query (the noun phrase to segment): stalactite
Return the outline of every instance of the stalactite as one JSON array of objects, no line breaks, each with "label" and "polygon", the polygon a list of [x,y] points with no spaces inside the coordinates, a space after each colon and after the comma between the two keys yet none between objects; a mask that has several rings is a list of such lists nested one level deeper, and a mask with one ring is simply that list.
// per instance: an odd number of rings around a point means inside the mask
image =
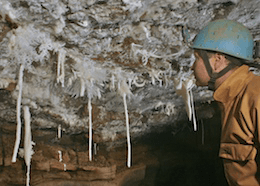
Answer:
[{"label": "stalactite", "polygon": [[89,161],[92,161],[92,109],[91,102],[91,98],[88,99],[88,103],[89,119]]},{"label": "stalactite", "polygon": [[192,90],[192,86],[188,91],[188,93],[190,97],[191,106],[192,114],[193,121],[194,131],[197,131],[197,125],[195,111],[194,101],[192,92],[191,88]]},{"label": "stalactite", "polygon": [[58,128],[57,135],[58,139],[60,139],[62,135],[61,125],[59,123]]},{"label": "stalactite", "polygon": [[97,143],[94,143],[94,155],[97,155]]},{"label": "stalactite", "polygon": [[128,116],[128,112],[126,100],[126,93],[124,93],[123,96],[124,103],[125,113],[126,124],[127,134],[127,140],[128,150],[127,165],[130,169],[131,166],[131,148],[130,133],[129,120]]},{"label": "stalactite", "polygon": [[66,51],[64,49],[60,49],[59,52],[58,56],[57,71],[57,83],[61,83],[62,85],[63,88],[64,86],[65,70],[65,69],[64,65],[66,56]]},{"label": "stalactite", "polygon": [[85,92],[85,82],[83,78],[80,78],[80,85],[81,83],[80,92],[80,96],[83,97]]},{"label": "stalactite", "polygon": [[33,143],[31,139],[31,117],[28,105],[23,107],[24,115],[25,130],[24,145],[24,158],[27,168],[27,173],[26,186],[29,186],[30,180],[30,174],[31,158],[33,153],[32,148]]},{"label": "stalactite", "polygon": [[115,76],[113,74],[111,77],[111,82],[112,86],[111,89],[114,90],[115,88]]},{"label": "stalactite", "polygon": [[194,77],[190,75],[188,78],[183,76],[184,77],[180,77],[179,80],[174,80],[176,81],[175,83],[176,93],[180,95],[181,95],[184,100],[187,114],[190,121],[192,120],[193,122],[194,131],[197,131],[197,126],[195,110],[194,101],[192,92],[192,88],[195,86],[194,81]]},{"label": "stalactite", "polygon": [[16,162],[16,159],[20,143],[21,135],[21,120],[20,116],[21,112],[21,104],[22,94],[23,78],[24,65],[20,65],[19,77],[18,82],[19,92],[17,100],[16,111],[17,128],[16,133],[16,139],[13,154],[12,158],[12,162]]},{"label": "stalactite", "polygon": [[62,151],[59,150],[58,152],[59,156],[59,162],[62,162],[63,158],[62,160]]}]

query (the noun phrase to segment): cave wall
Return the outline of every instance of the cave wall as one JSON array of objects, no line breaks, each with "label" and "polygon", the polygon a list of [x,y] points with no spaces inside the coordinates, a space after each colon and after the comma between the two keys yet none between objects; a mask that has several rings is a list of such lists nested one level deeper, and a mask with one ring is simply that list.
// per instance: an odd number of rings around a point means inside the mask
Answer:
[{"label": "cave wall", "polygon": [[[32,139],[37,142],[35,148],[37,153],[37,143],[44,142],[44,150],[49,149],[48,145],[55,144],[58,140],[60,149],[75,143],[74,139],[79,142],[78,149],[71,147],[71,159],[78,159],[78,154],[72,151],[86,152],[89,136],[89,124],[92,123],[94,144],[105,143],[111,148],[126,141],[126,118],[128,113],[130,127],[129,129],[132,140],[148,133],[163,130],[164,127],[171,126],[174,134],[185,126],[193,126],[188,121],[185,106],[185,102],[176,91],[180,84],[192,79],[190,68],[194,60],[190,44],[200,29],[212,20],[224,18],[235,20],[244,24],[252,33],[256,42],[260,41],[260,2],[256,0],[174,0],[157,1],[153,0],[23,0],[1,0],[0,5],[0,106],[2,157],[2,166],[9,166],[15,139],[16,125],[19,121],[24,125],[23,108],[28,107],[31,117]],[[211,107],[212,93],[204,88],[193,87],[193,93],[196,110],[197,121],[214,117],[214,108]],[[57,160],[57,154],[48,161],[38,160],[49,165],[45,170],[51,170],[51,159]],[[63,138],[57,139],[57,131],[60,126]],[[84,169],[76,163],[74,169]],[[256,55],[255,64],[260,61]],[[259,69],[254,69],[257,74]],[[7,150],[4,144],[8,146]]]},{"label": "cave wall", "polygon": [[[104,141],[114,141],[125,135],[125,114],[123,98],[125,93],[130,122],[130,128],[132,136],[140,135],[149,132],[152,127],[156,128],[175,123],[186,116],[184,106],[184,102],[175,90],[181,80],[189,79],[191,73],[189,69],[194,60],[189,44],[200,29],[210,21],[221,18],[226,18],[239,21],[249,28],[254,36],[255,40],[259,40],[259,1],[198,1],[194,0],[184,1],[145,1],[109,0],[75,1],[71,0],[33,1],[5,1],[1,1],[1,31],[0,70],[1,88],[10,91],[10,96],[2,101],[0,114],[2,119],[12,123],[16,123],[16,107],[19,96],[19,73],[21,77],[22,88],[21,105],[29,106],[32,117],[32,128],[58,128],[59,123],[66,132],[76,133],[88,131],[89,114],[88,104],[91,100],[92,110],[93,132]],[[195,102],[206,102],[212,99],[212,93],[203,89],[193,88]]]}]

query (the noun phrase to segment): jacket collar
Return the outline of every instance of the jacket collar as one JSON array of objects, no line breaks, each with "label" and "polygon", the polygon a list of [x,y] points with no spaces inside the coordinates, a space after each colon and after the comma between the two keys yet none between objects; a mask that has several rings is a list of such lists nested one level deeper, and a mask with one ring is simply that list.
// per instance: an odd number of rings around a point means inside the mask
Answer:
[{"label": "jacket collar", "polygon": [[249,67],[245,65],[243,65],[236,70],[219,86],[214,93],[213,96],[215,100],[220,102],[225,103],[230,100],[233,100],[239,93],[243,88],[243,87],[247,85],[248,79],[248,78],[252,77],[252,73],[249,71]]}]

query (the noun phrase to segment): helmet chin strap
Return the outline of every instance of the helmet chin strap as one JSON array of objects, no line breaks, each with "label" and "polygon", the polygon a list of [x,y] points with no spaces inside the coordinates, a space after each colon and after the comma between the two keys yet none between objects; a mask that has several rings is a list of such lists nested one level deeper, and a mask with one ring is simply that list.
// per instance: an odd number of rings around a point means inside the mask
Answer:
[{"label": "helmet chin strap", "polygon": [[224,75],[229,71],[236,66],[235,64],[231,63],[221,71],[218,73],[213,73],[212,68],[209,61],[208,56],[206,51],[200,50],[199,52],[201,57],[202,57],[204,63],[207,71],[210,78],[209,82],[208,83],[208,88],[209,90],[213,90],[214,92],[215,88],[215,84],[216,80]]}]

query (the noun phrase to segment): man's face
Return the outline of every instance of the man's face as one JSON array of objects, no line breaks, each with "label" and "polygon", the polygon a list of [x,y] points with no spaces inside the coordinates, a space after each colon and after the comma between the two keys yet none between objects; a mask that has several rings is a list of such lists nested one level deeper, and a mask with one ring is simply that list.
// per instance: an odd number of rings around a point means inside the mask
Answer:
[{"label": "man's face", "polygon": [[195,61],[192,67],[193,72],[194,70],[194,74],[196,81],[196,85],[199,86],[207,86],[210,79],[209,75],[208,74],[202,58],[201,58],[197,52],[194,52],[195,57]]}]

